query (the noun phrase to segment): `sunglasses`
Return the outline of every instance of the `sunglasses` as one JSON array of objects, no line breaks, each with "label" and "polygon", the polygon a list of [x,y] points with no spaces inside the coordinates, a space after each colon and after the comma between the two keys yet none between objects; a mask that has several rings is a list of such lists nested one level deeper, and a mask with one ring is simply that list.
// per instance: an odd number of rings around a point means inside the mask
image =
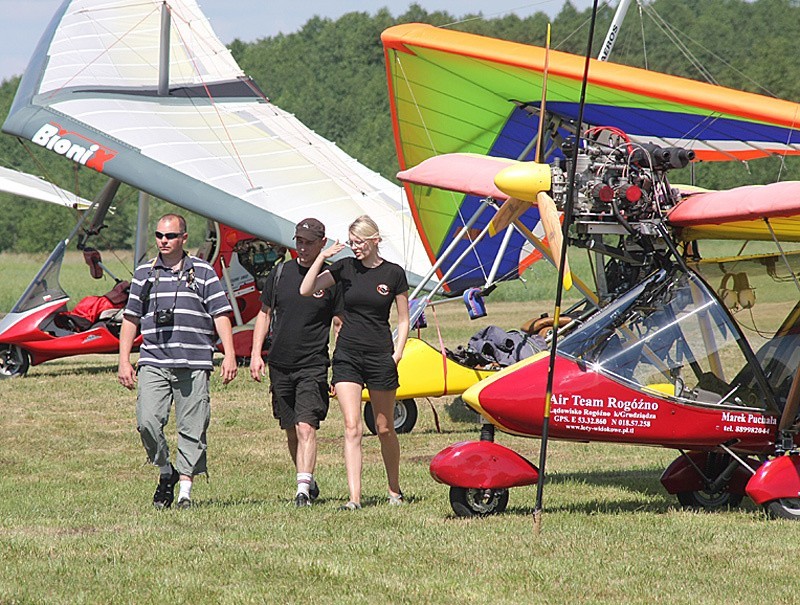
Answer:
[{"label": "sunglasses", "polygon": [[183,232],[173,232],[163,233],[159,231],[156,231],[155,234],[156,239],[160,239],[165,238],[168,240],[173,240],[183,235]]}]

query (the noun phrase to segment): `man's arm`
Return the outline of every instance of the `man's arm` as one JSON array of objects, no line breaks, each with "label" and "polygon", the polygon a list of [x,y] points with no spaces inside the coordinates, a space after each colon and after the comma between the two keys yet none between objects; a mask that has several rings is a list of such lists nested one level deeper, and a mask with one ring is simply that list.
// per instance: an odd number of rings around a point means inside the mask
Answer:
[{"label": "man's arm", "polygon": [[268,332],[271,321],[271,308],[263,303],[261,309],[257,315],[253,335],[253,340],[250,361],[250,370],[251,378],[259,382],[261,381],[261,377],[265,375],[265,365],[261,354],[266,336]]},{"label": "man's arm", "polygon": [[223,379],[223,385],[231,381],[236,377],[238,370],[233,339],[232,328],[229,316],[225,314],[214,316],[214,322],[216,330],[222,342],[224,353],[224,358],[221,367],[221,375]]},{"label": "man's arm", "polygon": [[132,389],[135,387],[136,379],[136,374],[135,370],[130,362],[130,355],[139,325],[139,318],[137,317],[124,315],[120,333],[119,359],[118,368],[118,380],[125,388]]},{"label": "man's arm", "polygon": [[303,296],[312,296],[315,291],[327,289],[335,285],[335,281],[329,270],[324,267],[327,259],[344,249],[344,245],[339,243],[338,239],[333,245],[326,249],[321,251],[314,261],[301,282],[300,293]]}]

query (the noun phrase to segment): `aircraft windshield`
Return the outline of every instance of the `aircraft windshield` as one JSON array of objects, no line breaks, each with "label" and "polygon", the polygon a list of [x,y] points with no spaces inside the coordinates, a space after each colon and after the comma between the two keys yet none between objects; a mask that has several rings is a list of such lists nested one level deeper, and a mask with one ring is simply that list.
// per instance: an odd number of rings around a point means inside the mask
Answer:
[{"label": "aircraft windshield", "polygon": [[764,408],[768,397],[753,372],[747,378],[741,370],[748,368],[747,345],[718,301],[696,275],[677,270],[669,272],[663,270],[656,272],[567,337],[559,347],[559,351],[586,363],[591,369],[632,384],[636,388],[656,391],[663,395],[705,404]]},{"label": "aircraft windshield", "polygon": [[10,313],[21,313],[41,305],[41,304],[62,298],[66,299],[68,296],[61,286],[59,280],[61,267],[68,241],[62,240],[55,248],[34,279],[11,310]]},{"label": "aircraft windshield", "polygon": [[[737,321],[774,393],[776,402],[781,409],[785,403],[792,381],[800,362],[800,294],[800,251],[786,251],[782,254],[768,253],[775,247],[764,243],[751,242],[748,248],[754,254],[744,255],[743,250],[716,245],[730,256],[703,260],[691,266],[696,269]],[[753,373],[748,367],[742,371],[742,380],[752,379]],[[783,244],[784,249],[792,244]]]}]

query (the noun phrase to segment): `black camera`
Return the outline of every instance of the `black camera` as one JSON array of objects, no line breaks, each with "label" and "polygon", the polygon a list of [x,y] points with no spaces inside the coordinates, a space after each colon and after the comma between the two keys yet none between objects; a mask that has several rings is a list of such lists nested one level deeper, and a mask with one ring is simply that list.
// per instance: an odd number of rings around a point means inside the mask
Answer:
[{"label": "black camera", "polygon": [[160,309],[155,312],[154,316],[155,324],[160,327],[172,325],[174,321],[174,309]]}]

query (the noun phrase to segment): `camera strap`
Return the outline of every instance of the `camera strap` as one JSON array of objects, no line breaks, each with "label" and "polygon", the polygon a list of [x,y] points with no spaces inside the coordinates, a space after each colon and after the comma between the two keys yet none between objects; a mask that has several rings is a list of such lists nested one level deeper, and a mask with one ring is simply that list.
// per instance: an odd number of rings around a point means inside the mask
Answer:
[{"label": "camera strap", "polygon": [[[151,276],[155,269],[153,281],[148,278],[141,300],[145,311],[150,299],[151,292],[154,288],[157,295],[158,291],[158,287],[160,280],[160,269],[155,267],[159,257],[156,256],[151,265],[150,272]],[[177,277],[175,288],[175,293],[172,308],[174,310],[177,304],[178,290],[183,276],[186,254],[181,258],[180,268]],[[187,286],[191,288],[191,284],[189,282],[189,278],[194,283],[194,270],[192,266],[188,271]],[[155,312],[159,312],[158,299],[156,295],[155,308]],[[175,272],[165,267],[166,270],[170,270],[174,276]]]},{"label": "camera strap", "polygon": [[149,302],[151,292],[155,282],[157,286],[158,274],[156,273],[155,280],[151,282],[150,278],[153,274],[154,269],[159,257],[157,254],[152,261],[150,267],[148,274],[148,278],[146,279],[144,287],[140,293],[139,299],[142,305],[143,312],[146,313]]}]

